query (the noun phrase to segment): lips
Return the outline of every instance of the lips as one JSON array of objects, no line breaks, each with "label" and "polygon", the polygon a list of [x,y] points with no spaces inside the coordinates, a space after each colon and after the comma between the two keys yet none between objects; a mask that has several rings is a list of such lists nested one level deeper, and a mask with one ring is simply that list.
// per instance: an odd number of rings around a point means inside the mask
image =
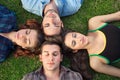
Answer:
[{"label": "lips", "polygon": [[17,31],[15,38],[18,39],[19,39],[19,33]]},{"label": "lips", "polygon": [[47,15],[49,16],[47,17],[53,18],[57,17],[52,13],[51,13]]},{"label": "lips", "polygon": [[47,64],[51,65],[55,65],[54,64],[52,61],[51,63],[47,63]]}]

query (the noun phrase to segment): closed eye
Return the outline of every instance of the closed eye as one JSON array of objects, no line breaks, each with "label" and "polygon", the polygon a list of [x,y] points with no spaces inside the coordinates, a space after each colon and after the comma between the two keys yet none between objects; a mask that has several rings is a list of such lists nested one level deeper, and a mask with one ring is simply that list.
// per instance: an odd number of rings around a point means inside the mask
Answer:
[{"label": "closed eye", "polygon": [[23,41],[23,43],[30,45],[31,43],[30,44],[30,39],[24,38]]},{"label": "closed eye", "polygon": [[49,52],[48,51],[44,51],[44,55],[47,56],[49,56]]},{"label": "closed eye", "polygon": [[30,34],[31,30],[29,29],[27,29],[26,32],[27,35]]},{"label": "closed eye", "polygon": [[53,54],[53,56],[57,56],[59,52],[58,51],[54,51]]},{"label": "closed eye", "polygon": [[31,45],[29,44],[31,44],[30,39],[27,39],[27,44]]},{"label": "closed eye", "polygon": [[49,25],[51,24],[47,23],[42,27],[49,27]]},{"label": "closed eye", "polygon": [[73,39],[71,46],[74,47],[76,45],[76,41],[74,40]]},{"label": "closed eye", "polygon": [[77,35],[74,33],[72,35],[73,38],[76,38]]}]

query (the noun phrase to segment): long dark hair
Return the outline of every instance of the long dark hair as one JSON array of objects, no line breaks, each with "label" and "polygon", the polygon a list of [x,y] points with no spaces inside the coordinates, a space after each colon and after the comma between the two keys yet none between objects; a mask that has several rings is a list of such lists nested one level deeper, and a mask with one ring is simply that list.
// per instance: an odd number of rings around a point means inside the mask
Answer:
[{"label": "long dark hair", "polygon": [[[63,47],[64,51],[63,51],[65,56],[70,60],[70,65],[71,69],[75,71],[80,73],[82,76],[84,80],[92,80],[93,78],[93,76],[91,72],[90,71],[91,69],[89,63],[89,58],[88,53],[86,49],[82,49],[75,52],[71,49],[69,48],[63,43]],[[62,38],[64,43],[65,37],[65,35],[70,32],[75,32],[71,30],[64,30],[66,31],[62,33]]]},{"label": "long dark hair", "polygon": [[42,31],[41,30],[41,24],[36,21],[38,20],[32,19],[28,19],[25,24],[23,24],[19,25],[19,29],[29,29],[27,28],[32,29],[33,29],[37,31],[38,34],[37,39],[38,39],[37,42],[36,46],[33,48],[23,49],[22,47],[18,46],[16,47],[16,51],[14,52],[15,54],[14,53],[15,57],[22,56],[34,56],[35,54],[39,54],[39,49],[44,40],[44,36]]}]

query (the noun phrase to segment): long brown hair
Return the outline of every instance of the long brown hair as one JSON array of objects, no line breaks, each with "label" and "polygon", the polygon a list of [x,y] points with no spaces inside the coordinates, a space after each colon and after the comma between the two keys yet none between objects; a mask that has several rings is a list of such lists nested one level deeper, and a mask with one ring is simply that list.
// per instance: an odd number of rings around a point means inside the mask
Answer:
[{"label": "long brown hair", "polygon": [[37,31],[38,35],[37,38],[37,40],[38,38],[37,43],[35,48],[24,49],[19,46],[16,47],[16,51],[14,52],[15,54],[14,53],[15,57],[22,56],[34,56],[35,54],[39,54],[39,49],[44,40],[44,36],[41,30],[41,24],[36,21],[38,20],[32,19],[28,19],[25,24],[23,24],[19,25],[19,29],[29,29],[27,28],[32,29],[33,29]]},{"label": "long brown hair", "polygon": [[88,53],[86,49],[82,49],[75,52],[71,49],[66,46],[64,42],[66,34],[70,33],[71,32],[75,32],[71,30],[64,30],[64,32],[62,32],[63,46],[64,51],[63,51],[65,56],[70,60],[70,66],[72,70],[79,72],[82,76],[84,80],[92,80],[93,78],[93,76],[91,72],[90,71],[91,69],[89,63],[89,58]]}]

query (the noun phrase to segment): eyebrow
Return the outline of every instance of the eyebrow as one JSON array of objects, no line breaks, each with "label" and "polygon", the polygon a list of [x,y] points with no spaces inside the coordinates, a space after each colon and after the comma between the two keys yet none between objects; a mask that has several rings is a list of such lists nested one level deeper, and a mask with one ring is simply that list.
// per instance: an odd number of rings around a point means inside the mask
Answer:
[{"label": "eyebrow", "polygon": [[57,53],[55,52],[59,53],[61,51],[55,51],[52,53]]}]

